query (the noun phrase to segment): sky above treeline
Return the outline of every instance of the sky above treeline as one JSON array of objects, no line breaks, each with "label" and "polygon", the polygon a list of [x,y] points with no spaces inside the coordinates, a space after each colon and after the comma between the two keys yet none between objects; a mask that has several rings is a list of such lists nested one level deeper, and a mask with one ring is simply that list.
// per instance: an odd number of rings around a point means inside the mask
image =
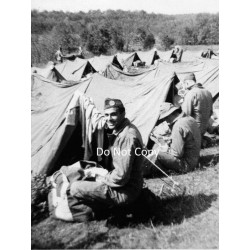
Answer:
[{"label": "sky above treeline", "polygon": [[104,11],[109,9],[113,10],[117,10],[119,9],[128,11],[138,11],[143,10],[147,12],[147,13],[176,14],[205,13],[219,13],[219,0],[123,0],[125,1],[117,0],[31,0],[31,9],[34,10],[35,9],[41,11],[45,10],[50,11],[78,12],[80,11],[87,12],[90,10],[98,10]]}]

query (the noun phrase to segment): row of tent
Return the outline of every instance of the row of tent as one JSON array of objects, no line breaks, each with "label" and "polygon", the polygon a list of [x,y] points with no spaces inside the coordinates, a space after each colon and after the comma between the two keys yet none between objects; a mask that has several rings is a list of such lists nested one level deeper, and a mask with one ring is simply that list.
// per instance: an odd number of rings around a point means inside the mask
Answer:
[{"label": "row of tent", "polygon": [[[157,64],[142,68],[134,72],[124,72],[123,68],[137,60],[137,56],[135,52],[127,56],[123,55],[95,57],[89,60],[75,58],[76,61],[66,61],[53,67],[50,64],[50,73],[45,67],[43,74],[40,72],[32,73],[31,81],[32,111],[32,174],[45,174],[49,175],[58,170],[60,166],[74,163],[76,155],[81,152],[84,138],[83,138],[80,124],[81,118],[76,111],[79,107],[79,102],[74,101],[81,96],[88,96],[92,98],[99,111],[103,112],[104,99],[108,97],[121,99],[125,106],[126,110],[126,115],[138,128],[142,135],[144,146],[148,144],[149,136],[159,117],[159,108],[162,102],[174,102],[174,97],[177,92],[178,83],[187,73],[194,72],[198,81],[203,84],[203,86],[211,91],[215,100],[219,94],[219,60],[197,59],[179,63],[173,64],[160,60]],[[96,70],[88,77],[78,79],[76,76],[80,75],[89,68],[95,69],[94,66],[99,69],[103,67],[105,74],[99,74]],[[76,121],[72,123],[67,120],[67,115],[71,111],[76,113]],[[70,81],[65,79],[66,72],[74,72],[75,77],[70,78]],[[54,78],[64,77],[64,81],[58,81]],[[84,66],[80,63],[85,60]]]},{"label": "row of tent", "polygon": [[132,82],[136,84],[144,80],[152,80],[170,73],[175,72],[181,82],[183,80],[186,74],[190,73],[194,73],[198,82],[200,83],[207,89],[212,93],[214,100],[218,97],[219,93],[219,60],[200,59],[192,62],[183,62],[174,64],[167,62],[159,62],[156,66],[143,70],[138,71],[134,73],[125,72],[112,65],[112,64],[108,66],[105,72],[105,77],[115,80],[119,80],[123,81]]},{"label": "row of tent", "polygon": [[[136,62],[145,62],[146,67],[150,67],[154,64],[156,59],[162,59],[159,61],[167,62],[171,55],[172,51],[157,51],[153,49],[149,51],[140,51],[132,53],[119,53],[113,56],[98,56],[88,59],[75,58],[74,60],[66,60],[62,63],[57,64],[55,65],[50,61],[44,68],[32,67],[32,72],[40,75],[46,78],[57,82],[66,81],[78,81],[85,77],[90,73],[100,72],[104,75],[109,65],[112,65],[121,70],[127,69],[132,66]],[[200,52],[196,52],[184,51],[182,58],[182,62],[192,62],[200,58]]]},{"label": "row of tent", "polygon": [[[173,73],[154,79],[139,82],[135,84],[118,80],[109,79],[95,72],[90,78],[82,80],[76,83],[68,82],[64,84],[51,81],[36,74],[32,74],[32,86],[31,88],[32,100],[32,168],[33,174],[51,174],[61,166],[67,164],[62,159],[63,156],[74,154],[80,150],[82,143],[77,140],[82,137],[79,131],[77,125],[68,125],[66,118],[68,111],[78,107],[78,103],[74,101],[77,96],[85,95],[92,98],[99,111],[103,112],[104,100],[108,97],[121,99],[126,109],[126,115],[138,128],[142,135],[144,145],[147,145],[150,133],[158,120],[159,114],[159,108],[162,102],[166,101],[173,102],[174,91],[174,87],[178,82],[177,76]],[[69,160],[71,156],[67,156],[65,160]],[[81,120],[79,116],[76,121]]]}]

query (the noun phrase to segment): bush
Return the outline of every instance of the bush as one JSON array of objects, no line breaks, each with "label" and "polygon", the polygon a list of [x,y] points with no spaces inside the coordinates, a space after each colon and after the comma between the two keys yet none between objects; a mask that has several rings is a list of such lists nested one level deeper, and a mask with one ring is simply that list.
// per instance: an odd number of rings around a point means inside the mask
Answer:
[{"label": "bush", "polygon": [[46,175],[42,175],[40,174],[34,176],[31,181],[31,217],[32,223],[34,223],[39,220],[43,219],[49,216],[48,205],[48,194],[51,188],[51,184],[46,184]]},{"label": "bush", "polygon": [[154,46],[155,42],[155,39],[153,34],[151,33],[147,35],[144,41],[144,46],[143,44],[144,49],[150,49]]},{"label": "bush", "polygon": [[108,51],[111,47],[111,36],[108,29],[105,27],[100,27],[100,28],[93,25],[92,30],[93,31],[89,34],[87,44],[87,49],[94,54],[98,55],[107,53]]},{"label": "bush", "polygon": [[161,39],[162,45],[166,51],[167,50],[171,48],[169,47],[174,44],[175,40],[167,35],[166,34],[162,36]]}]

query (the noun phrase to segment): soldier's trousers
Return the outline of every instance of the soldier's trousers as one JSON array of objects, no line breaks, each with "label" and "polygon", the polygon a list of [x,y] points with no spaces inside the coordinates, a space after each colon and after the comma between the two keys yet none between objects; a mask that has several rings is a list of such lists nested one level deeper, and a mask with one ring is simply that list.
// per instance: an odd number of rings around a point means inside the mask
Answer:
[{"label": "soldier's trousers", "polygon": [[90,220],[94,212],[99,212],[112,208],[116,206],[120,206],[127,205],[133,202],[139,196],[141,189],[136,190],[128,187],[112,188],[103,183],[93,181],[79,180],[81,181],[76,181],[71,184],[68,189],[67,192],[69,207],[73,216],[74,221],[83,221]]}]

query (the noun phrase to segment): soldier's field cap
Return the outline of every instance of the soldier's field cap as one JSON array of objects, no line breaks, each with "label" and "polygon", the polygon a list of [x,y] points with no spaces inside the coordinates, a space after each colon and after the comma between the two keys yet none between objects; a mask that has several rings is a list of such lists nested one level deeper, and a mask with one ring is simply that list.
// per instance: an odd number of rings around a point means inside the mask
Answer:
[{"label": "soldier's field cap", "polygon": [[196,77],[195,77],[194,73],[189,73],[189,74],[185,76],[184,81],[187,80],[191,80],[196,81]]},{"label": "soldier's field cap", "polygon": [[121,100],[117,99],[106,98],[104,104],[104,111],[105,109],[114,108],[123,108],[125,109],[123,104]]}]

